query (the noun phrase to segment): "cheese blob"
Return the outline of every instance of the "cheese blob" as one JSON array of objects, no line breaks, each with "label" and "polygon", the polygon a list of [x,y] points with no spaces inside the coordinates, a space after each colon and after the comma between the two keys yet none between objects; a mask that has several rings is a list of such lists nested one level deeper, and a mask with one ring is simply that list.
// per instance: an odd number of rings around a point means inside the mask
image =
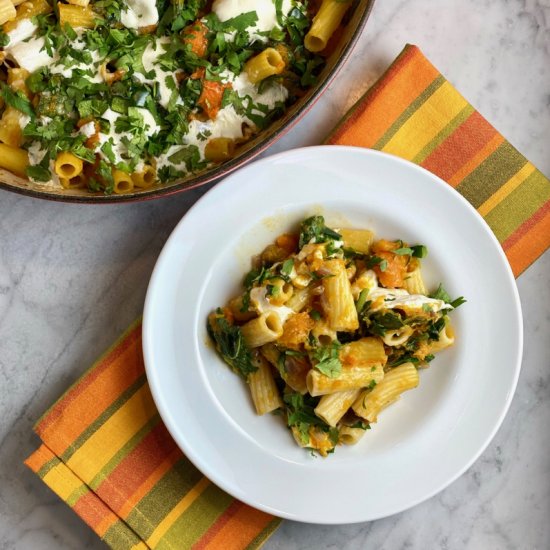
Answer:
[{"label": "cheese blob", "polygon": [[126,10],[121,12],[121,22],[125,27],[133,29],[155,25],[158,23],[159,18],[155,0],[128,0]]},{"label": "cheese blob", "polygon": [[[278,26],[276,9],[274,0],[215,0],[212,7],[212,11],[217,15],[219,19],[223,22],[248,12],[256,12],[258,19],[254,28],[259,32],[269,32]],[[283,0],[282,5],[282,10],[283,15],[287,15],[292,8],[292,0]]]}]

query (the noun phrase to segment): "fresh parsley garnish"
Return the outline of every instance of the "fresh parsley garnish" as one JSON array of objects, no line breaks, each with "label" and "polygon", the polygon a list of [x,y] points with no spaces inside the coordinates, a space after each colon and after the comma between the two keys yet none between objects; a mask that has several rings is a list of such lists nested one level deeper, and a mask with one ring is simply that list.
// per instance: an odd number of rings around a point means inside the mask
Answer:
[{"label": "fresh parsley garnish", "polygon": [[404,323],[399,314],[389,311],[383,313],[379,312],[376,312],[366,318],[365,321],[369,331],[378,336],[384,336],[387,331],[397,330],[404,326]]},{"label": "fresh parsley garnish", "polygon": [[312,356],[316,363],[314,363],[314,367],[327,377],[332,378],[336,378],[342,373],[342,364],[339,358],[339,353],[341,346],[339,342],[335,341],[329,345],[316,348],[312,353]]},{"label": "fresh parsley garnish", "polygon": [[253,365],[251,352],[244,341],[241,330],[238,326],[230,324],[225,317],[219,308],[216,313],[210,316],[208,324],[208,331],[211,337],[214,341],[219,352],[227,364],[238,374],[246,380],[251,373],[256,371],[257,367]]},{"label": "fresh parsley garnish", "polygon": [[326,226],[325,221],[323,216],[317,215],[318,216],[313,216],[306,219],[302,222],[299,240],[299,248],[301,248],[305,245],[311,243],[324,243],[336,240],[341,240],[341,235]]},{"label": "fresh parsley garnish", "polygon": [[309,431],[311,427],[316,427],[329,434],[329,439],[333,445],[337,445],[339,433],[337,429],[331,427],[316,416],[314,410],[320,399],[319,397],[313,397],[308,394],[302,395],[297,392],[288,392],[283,397],[286,408],[288,426],[297,428],[302,444],[306,446],[310,445],[310,438]]},{"label": "fresh parsley garnish", "polygon": [[464,297],[461,296],[453,300],[445,289],[441,283],[437,289],[434,293],[430,294],[428,297],[441,300],[450,305],[455,309],[467,301]]},{"label": "fresh parsley garnish", "polygon": [[14,91],[7,85],[0,81],[0,94],[6,104],[14,108],[31,117],[34,117],[34,111],[30,102],[26,96],[20,91]]}]

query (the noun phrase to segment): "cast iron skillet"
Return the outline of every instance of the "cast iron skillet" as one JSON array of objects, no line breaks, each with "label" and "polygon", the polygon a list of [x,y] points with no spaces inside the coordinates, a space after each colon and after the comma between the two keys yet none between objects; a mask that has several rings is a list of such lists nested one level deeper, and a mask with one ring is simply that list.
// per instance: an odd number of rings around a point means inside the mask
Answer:
[{"label": "cast iron skillet", "polygon": [[331,82],[350,54],[364,27],[374,4],[374,0],[357,0],[351,13],[346,16],[345,25],[339,44],[328,58],[327,63],[316,84],[301,98],[289,108],[283,116],[238,149],[236,156],[231,160],[198,173],[166,184],[125,194],[93,194],[85,190],[77,189],[44,189],[0,168],[0,188],[33,197],[66,202],[106,204],[152,199],[185,191],[222,178],[251,160],[281,137],[309,110]]}]

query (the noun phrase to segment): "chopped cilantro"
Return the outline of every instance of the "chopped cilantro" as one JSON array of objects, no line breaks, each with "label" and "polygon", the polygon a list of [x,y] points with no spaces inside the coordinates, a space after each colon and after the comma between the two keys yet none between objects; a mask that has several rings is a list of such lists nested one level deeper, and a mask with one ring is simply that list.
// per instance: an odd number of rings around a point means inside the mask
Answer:
[{"label": "chopped cilantro", "polygon": [[313,351],[312,356],[317,362],[313,366],[328,378],[337,378],[341,373],[342,369],[342,365],[339,357],[339,353],[341,346],[339,342],[336,341],[327,346],[319,347]]},{"label": "chopped cilantro", "polygon": [[26,96],[20,91],[14,91],[8,86],[2,82],[0,82],[0,95],[4,100],[6,104],[14,108],[31,117],[34,117],[34,111],[30,102]]}]

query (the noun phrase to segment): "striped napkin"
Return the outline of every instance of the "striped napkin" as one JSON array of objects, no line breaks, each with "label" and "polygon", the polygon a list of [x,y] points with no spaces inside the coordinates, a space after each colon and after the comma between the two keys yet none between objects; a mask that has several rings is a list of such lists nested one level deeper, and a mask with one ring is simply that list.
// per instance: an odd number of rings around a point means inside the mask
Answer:
[{"label": "striped napkin", "polygon": [[[46,412],[34,428],[42,441],[40,448],[27,459],[26,464],[84,520],[110,547],[122,550],[156,548],[180,550],[188,548],[230,550],[259,548],[277,527],[280,520],[240,503],[209,482],[184,456],[168,434],[153,403],[145,376],[141,351],[141,326],[137,321],[107,353]],[[385,74],[350,111],[329,138],[326,143],[363,146],[383,150],[413,161],[437,174],[464,195],[485,218],[501,242],[516,276],[528,267],[550,244],[550,182],[497,132],[444,78],[414,46],[407,46]]]},{"label": "striped napkin", "polygon": [[500,242],[517,277],[550,246],[550,181],[493,128],[456,90],[424,56],[417,46],[408,45],[376,84],[351,109],[326,141],[327,144],[351,145],[375,149],[396,155],[416,163],[442,178],[464,196],[486,220]]}]

